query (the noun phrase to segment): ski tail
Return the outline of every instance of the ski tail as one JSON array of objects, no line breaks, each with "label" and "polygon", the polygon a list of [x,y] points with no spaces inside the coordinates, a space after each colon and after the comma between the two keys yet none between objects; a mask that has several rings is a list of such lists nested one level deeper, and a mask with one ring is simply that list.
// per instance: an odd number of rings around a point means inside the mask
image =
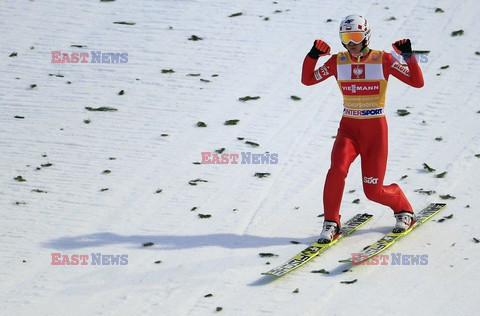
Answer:
[{"label": "ski tail", "polygon": [[349,235],[364,225],[374,216],[363,212],[363,214],[357,214],[349,220],[342,226],[338,235],[332,242],[326,244],[322,244],[315,242],[284,263],[266,272],[262,273],[262,275],[268,275],[280,277],[298,268],[338,242],[344,237]]},{"label": "ski tail", "polygon": [[397,233],[391,232],[387,234],[379,240],[363,249],[364,250],[355,255],[355,259],[352,257],[344,260],[340,260],[339,262],[346,263],[359,264],[364,261],[365,261],[382,252],[391,246],[397,241],[409,233],[416,228],[430,219],[435,215],[446,207],[446,203],[432,203],[425,208],[416,215],[416,221],[408,229],[401,233]]}]

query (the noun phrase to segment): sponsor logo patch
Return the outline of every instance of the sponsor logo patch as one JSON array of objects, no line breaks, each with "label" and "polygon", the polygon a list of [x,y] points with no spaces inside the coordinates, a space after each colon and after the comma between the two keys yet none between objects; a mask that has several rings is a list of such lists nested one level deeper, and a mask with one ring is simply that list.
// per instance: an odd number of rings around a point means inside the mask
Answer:
[{"label": "sponsor logo patch", "polygon": [[[383,108],[369,109],[362,109],[364,110],[356,109],[352,109],[344,108],[343,114],[346,116],[362,116],[366,117],[371,116],[380,116],[384,114],[384,110]],[[372,179],[376,179],[375,181],[378,181],[377,177]],[[365,179],[367,178],[364,178],[364,181],[366,184]],[[376,184],[376,182],[375,183],[372,184]]]},{"label": "sponsor logo patch", "polygon": [[377,184],[378,182],[378,178],[370,177],[364,177],[363,182],[367,184]]},{"label": "sponsor logo patch", "polygon": [[391,66],[392,68],[397,70],[403,74],[408,77],[410,77],[410,73],[407,67],[403,66],[403,65],[396,61]]},{"label": "sponsor logo patch", "polygon": [[380,93],[380,82],[376,81],[378,82],[342,82],[341,85],[341,89],[343,94],[346,95],[375,95]]},{"label": "sponsor logo patch", "polygon": [[324,77],[328,76],[329,74],[328,68],[325,65],[317,69],[314,73],[316,79],[319,80],[320,80]]}]

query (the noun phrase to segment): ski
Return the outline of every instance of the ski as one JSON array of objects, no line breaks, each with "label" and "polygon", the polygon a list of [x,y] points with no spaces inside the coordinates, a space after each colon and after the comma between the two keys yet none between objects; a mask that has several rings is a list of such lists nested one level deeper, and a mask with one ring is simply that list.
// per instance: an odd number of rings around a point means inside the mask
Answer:
[{"label": "ski", "polygon": [[369,221],[373,215],[363,213],[365,214],[357,214],[349,220],[341,227],[340,231],[330,243],[326,244],[321,244],[316,241],[286,262],[266,272],[262,273],[262,275],[268,275],[280,277],[296,269],[320,254],[335,244],[344,237],[349,235]]},{"label": "ski", "polygon": [[365,248],[359,253],[354,255],[350,258],[344,260],[340,260],[339,262],[346,263],[351,263],[356,265],[373,257],[377,255],[393,245],[393,244],[431,218],[446,207],[446,204],[442,203],[432,203],[425,208],[416,215],[415,223],[411,227],[405,231],[401,233],[395,233],[391,232],[387,234],[382,238],[376,242],[370,245]]}]

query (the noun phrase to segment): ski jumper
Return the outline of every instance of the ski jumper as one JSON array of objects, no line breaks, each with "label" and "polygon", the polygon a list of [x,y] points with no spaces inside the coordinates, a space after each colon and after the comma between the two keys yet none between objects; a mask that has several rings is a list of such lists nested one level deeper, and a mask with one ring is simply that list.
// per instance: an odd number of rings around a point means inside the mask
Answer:
[{"label": "ski jumper", "polygon": [[343,97],[344,108],[342,117],[331,155],[331,165],[326,178],[323,197],[325,221],[334,221],[340,226],[340,207],[345,185],[345,179],[351,164],[360,154],[364,194],[369,199],[389,207],[396,213],[403,211],[414,212],[405,195],[397,184],[383,185],[386,168],[388,152],[388,130],[384,108],[388,77],[392,75],[408,85],[419,88],[423,86],[423,75],[414,55],[407,60],[408,68],[399,63],[392,55],[383,51],[370,50],[368,54],[358,60],[353,60],[348,52],[341,52],[332,56],[324,65],[315,70],[317,60],[307,55],[304,60],[302,72],[302,83],[306,85],[312,85],[323,81],[331,76],[335,77]]}]

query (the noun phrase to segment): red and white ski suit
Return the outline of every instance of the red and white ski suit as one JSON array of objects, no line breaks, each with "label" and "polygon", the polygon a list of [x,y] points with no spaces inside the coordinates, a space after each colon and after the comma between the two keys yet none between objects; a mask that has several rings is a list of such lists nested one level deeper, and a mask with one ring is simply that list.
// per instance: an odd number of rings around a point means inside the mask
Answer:
[{"label": "red and white ski suit", "polygon": [[353,60],[348,52],[341,52],[332,56],[324,65],[315,70],[317,59],[306,56],[303,64],[302,75],[302,84],[311,85],[319,83],[333,75],[336,79],[344,99],[344,107],[343,114],[331,155],[331,165],[326,178],[323,197],[325,220],[338,222],[340,228],[340,206],[345,184],[345,180],[350,166],[357,156],[361,155],[361,163],[364,193],[368,199],[390,207],[396,213],[403,211],[414,212],[405,195],[397,184],[383,185],[386,168],[388,152],[388,129],[384,110],[388,76],[392,75],[412,87],[420,88],[424,84],[422,72],[414,56],[408,59],[408,68],[399,63],[391,54],[383,51],[371,50],[366,56],[358,60]]}]

